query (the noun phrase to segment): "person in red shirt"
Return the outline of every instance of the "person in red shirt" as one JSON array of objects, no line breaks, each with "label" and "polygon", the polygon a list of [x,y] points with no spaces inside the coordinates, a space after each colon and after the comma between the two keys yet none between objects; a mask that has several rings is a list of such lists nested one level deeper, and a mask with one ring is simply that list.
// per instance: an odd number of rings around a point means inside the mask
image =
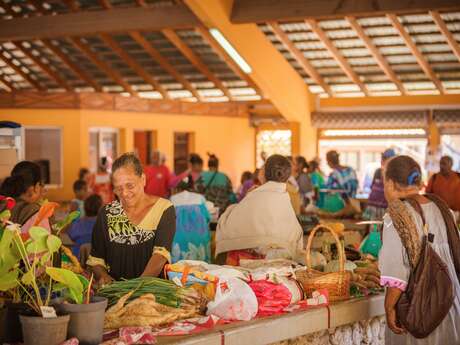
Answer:
[{"label": "person in red shirt", "polygon": [[113,192],[110,173],[108,171],[109,162],[108,157],[101,157],[100,164],[98,168],[98,172],[90,176],[90,181],[89,186],[92,193],[99,195],[102,199],[104,205],[110,203],[115,200],[114,194]]},{"label": "person in red shirt", "polygon": [[144,170],[146,177],[145,193],[156,196],[164,198],[168,198],[170,194],[169,185],[170,185],[171,175],[170,171],[164,163],[160,151],[154,151],[152,154],[152,164],[145,167]]},{"label": "person in red shirt", "polygon": [[445,201],[452,210],[456,211],[460,211],[460,174],[452,170],[453,162],[452,158],[449,156],[443,156],[440,161],[440,172],[433,175],[430,179],[426,188],[426,192],[435,194]]}]

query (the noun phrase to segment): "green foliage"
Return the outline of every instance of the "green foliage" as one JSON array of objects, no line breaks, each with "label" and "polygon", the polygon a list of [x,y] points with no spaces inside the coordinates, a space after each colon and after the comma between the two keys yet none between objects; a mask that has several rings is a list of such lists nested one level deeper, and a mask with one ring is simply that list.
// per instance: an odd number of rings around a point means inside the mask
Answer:
[{"label": "green foliage", "polygon": [[83,293],[84,289],[83,285],[78,276],[74,273],[66,269],[51,267],[47,267],[46,272],[52,279],[66,286],[68,290],[69,295],[74,302],[79,304],[83,303]]}]

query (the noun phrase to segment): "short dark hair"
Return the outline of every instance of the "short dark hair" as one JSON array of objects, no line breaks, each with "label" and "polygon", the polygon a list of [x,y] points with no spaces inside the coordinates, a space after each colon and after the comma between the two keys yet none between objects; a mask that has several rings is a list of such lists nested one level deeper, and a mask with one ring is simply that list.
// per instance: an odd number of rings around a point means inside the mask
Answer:
[{"label": "short dark hair", "polygon": [[134,171],[137,176],[142,176],[143,172],[143,168],[141,163],[137,156],[133,152],[129,152],[123,154],[116,159],[113,163],[112,168],[112,175],[117,170],[123,167],[128,167],[128,166],[132,167]]},{"label": "short dark hair", "polygon": [[326,157],[327,161],[332,163],[336,165],[340,163],[339,154],[337,151],[333,150],[327,152]]},{"label": "short dark hair", "polygon": [[422,174],[420,166],[412,157],[406,155],[402,155],[391,158],[388,162],[385,168],[385,178],[393,181],[404,187],[413,186],[420,186],[422,182]]},{"label": "short dark hair", "polygon": [[308,163],[309,165],[309,167],[315,171],[319,168],[319,164],[318,161],[314,160],[312,160]]},{"label": "short dark hair", "polygon": [[208,152],[209,159],[208,157],[208,168],[215,168],[217,169],[219,165],[219,160],[217,156],[213,154],[209,154]]},{"label": "short dark hair", "polygon": [[85,215],[88,217],[93,217],[97,216],[98,213],[103,204],[102,199],[99,195],[95,194],[92,194],[92,195],[85,199],[84,204]]},{"label": "short dark hair", "polygon": [[87,185],[86,181],[79,179],[80,180],[76,180],[73,184],[73,191],[76,192],[84,189]]},{"label": "short dark hair", "polygon": [[191,153],[189,157],[189,160],[190,164],[195,165],[201,165],[203,164],[203,160],[199,155],[195,153]]},{"label": "short dark hair", "polygon": [[285,157],[281,155],[276,154],[269,157],[266,162],[264,167],[265,173],[265,177],[267,181],[282,182],[286,182],[289,178],[291,174],[291,164],[289,160]]},{"label": "short dark hair", "polygon": [[243,183],[244,181],[251,180],[253,177],[253,173],[249,171],[244,171],[241,176],[241,182]]},{"label": "short dark hair", "polygon": [[444,160],[448,160],[452,166],[453,164],[453,158],[451,156],[445,155],[441,157],[440,161]]},{"label": "short dark hair", "polygon": [[0,195],[7,196],[17,198],[26,192],[29,188],[34,186],[42,181],[41,170],[39,165],[33,162],[29,161],[21,161],[15,165],[11,172],[10,176],[5,179],[4,180],[0,188]]},{"label": "short dark hair", "polygon": [[297,156],[295,159],[296,163],[300,168],[302,171],[308,168],[309,166],[307,161],[305,157],[301,156]]},{"label": "short dark hair", "polygon": [[81,168],[79,171],[78,175],[78,179],[81,180],[83,180],[85,175],[89,173],[90,172],[89,169],[85,168]]}]

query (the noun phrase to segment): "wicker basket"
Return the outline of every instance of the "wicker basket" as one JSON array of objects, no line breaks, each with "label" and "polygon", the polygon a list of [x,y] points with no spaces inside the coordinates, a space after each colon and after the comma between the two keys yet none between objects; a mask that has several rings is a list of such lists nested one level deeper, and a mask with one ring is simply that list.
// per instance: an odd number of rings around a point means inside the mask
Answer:
[{"label": "wicker basket", "polygon": [[[307,266],[306,270],[295,271],[297,279],[301,284],[307,297],[311,296],[313,291],[321,289],[327,289],[329,294],[329,301],[337,301],[347,299],[349,298],[350,280],[350,273],[345,270],[345,254],[340,240],[336,233],[328,226],[320,224],[313,229],[309,235],[306,250],[306,262]],[[311,269],[311,257],[310,255],[312,242],[316,232],[321,229],[323,229],[331,232],[336,243],[339,256],[339,272],[326,273]]]}]

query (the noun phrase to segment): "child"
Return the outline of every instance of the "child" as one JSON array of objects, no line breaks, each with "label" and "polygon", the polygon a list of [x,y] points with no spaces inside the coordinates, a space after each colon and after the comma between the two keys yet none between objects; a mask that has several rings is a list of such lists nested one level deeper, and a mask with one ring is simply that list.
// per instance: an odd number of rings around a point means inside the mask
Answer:
[{"label": "child", "polygon": [[80,213],[80,218],[81,218],[85,217],[84,202],[88,195],[88,186],[86,182],[86,181],[80,179],[80,180],[75,181],[73,185],[73,189],[75,196],[75,197],[71,202],[70,208],[70,212],[77,211],[81,212]]},{"label": "child", "polygon": [[80,247],[82,244],[91,243],[92,233],[94,224],[95,224],[97,215],[99,210],[102,206],[102,199],[99,195],[93,194],[87,198],[84,202],[85,217],[80,217],[80,219],[73,223],[67,234],[75,243],[72,249],[73,254],[78,257],[79,255]]}]

